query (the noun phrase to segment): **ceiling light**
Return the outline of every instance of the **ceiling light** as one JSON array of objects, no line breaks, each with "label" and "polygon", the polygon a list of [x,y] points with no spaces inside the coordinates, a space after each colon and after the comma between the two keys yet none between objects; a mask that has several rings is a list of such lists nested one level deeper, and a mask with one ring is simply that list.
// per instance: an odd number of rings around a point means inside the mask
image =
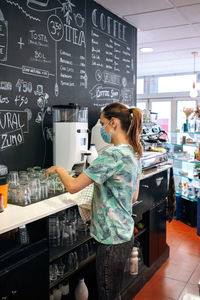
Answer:
[{"label": "ceiling light", "polygon": [[[190,91],[190,97],[195,98],[198,96],[198,92],[196,88],[196,78],[193,82],[192,87]],[[195,59],[198,54],[198,52],[192,52],[192,54],[194,57],[194,75],[195,73]]]},{"label": "ceiling light", "polygon": [[154,49],[150,47],[142,47],[144,48],[140,48],[139,50],[144,53],[149,53],[154,51]]}]

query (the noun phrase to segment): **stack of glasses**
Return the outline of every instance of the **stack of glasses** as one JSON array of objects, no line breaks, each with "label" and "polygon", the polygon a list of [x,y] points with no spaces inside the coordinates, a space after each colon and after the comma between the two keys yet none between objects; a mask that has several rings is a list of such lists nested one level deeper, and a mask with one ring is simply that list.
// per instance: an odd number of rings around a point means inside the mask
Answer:
[{"label": "stack of glasses", "polygon": [[17,205],[24,206],[49,198],[61,193],[65,192],[64,186],[57,175],[57,174],[50,175],[47,179],[45,176],[45,169],[41,169],[41,167],[32,167],[34,168],[29,168],[25,171],[26,170],[20,171],[10,171],[8,178],[8,203]]},{"label": "stack of glasses", "polygon": [[82,232],[84,237],[88,235],[87,230],[88,232],[88,224],[82,220],[78,212],[77,207],[78,206],[75,206],[59,213],[54,214],[49,217],[49,237],[50,247],[54,247],[53,248],[65,245],[73,245],[77,240],[80,236],[80,232]]}]

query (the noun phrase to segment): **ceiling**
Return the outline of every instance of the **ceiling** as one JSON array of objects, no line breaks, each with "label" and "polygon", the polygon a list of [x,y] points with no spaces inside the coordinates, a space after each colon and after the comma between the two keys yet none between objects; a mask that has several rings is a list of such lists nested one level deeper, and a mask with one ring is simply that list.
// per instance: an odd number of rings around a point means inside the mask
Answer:
[{"label": "ceiling", "polygon": [[[164,74],[173,74],[193,72],[194,68],[194,57],[192,54],[193,51],[197,51],[198,55],[195,59],[195,71],[200,71],[200,0],[115,0],[95,0],[100,4],[138,29],[137,60],[137,75],[142,76]],[[143,47],[152,47],[155,51],[151,53],[142,53],[138,50]]]}]

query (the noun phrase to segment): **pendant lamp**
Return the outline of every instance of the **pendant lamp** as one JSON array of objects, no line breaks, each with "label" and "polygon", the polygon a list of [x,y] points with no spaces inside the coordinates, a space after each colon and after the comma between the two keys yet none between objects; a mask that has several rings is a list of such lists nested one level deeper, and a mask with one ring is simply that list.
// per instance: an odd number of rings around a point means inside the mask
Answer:
[{"label": "pendant lamp", "polygon": [[[190,97],[195,98],[198,96],[198,92],[196,88],[196,79],[194,79],[191,90],[190,91]],[[194,51],[196,52],[192,52],[192,54],[194,58],[194,75],[195,73],[195,59],[198,54],[198,52]]]}]

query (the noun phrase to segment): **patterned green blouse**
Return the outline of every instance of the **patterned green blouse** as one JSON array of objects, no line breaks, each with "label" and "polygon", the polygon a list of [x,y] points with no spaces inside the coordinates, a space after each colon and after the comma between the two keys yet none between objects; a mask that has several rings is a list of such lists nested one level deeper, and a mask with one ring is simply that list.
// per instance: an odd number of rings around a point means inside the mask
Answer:
[{"label": "patterned green blouse", "polygon": [[105,244],[119,244],[130,240],[133,234],[134,222],[132,218],[132,202],[133,196],[136,190],[141,171],[141,164],[133,150],[129,144],[123,143],[117,145],[102,152],[91,164],[84,172],[85,174],[95,182],[94,187],[94,193],[92,203],[92,219],[90,229],[91,236],[99,242]]}]

